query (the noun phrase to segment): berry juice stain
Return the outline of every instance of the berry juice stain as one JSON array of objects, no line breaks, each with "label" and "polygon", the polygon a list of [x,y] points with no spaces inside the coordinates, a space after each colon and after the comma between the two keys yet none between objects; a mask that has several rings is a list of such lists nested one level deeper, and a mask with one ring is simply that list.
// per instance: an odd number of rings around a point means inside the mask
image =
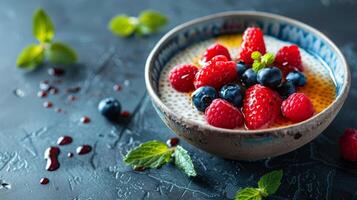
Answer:
[{"label": "berry juice stain", "polygon": [[180,138],[175,137],[174,138],[170,138],[170,139],[166,141],[166,144],[170,147],[174,147],[178,145],[180,140],[178,139]]},{"label": "berry juice stain", "polygon": [[48,93],[46,91],[42,90],[40,90],[37,94],[37,95],[39,98],[43,98],[47,97]]},{"label": "berry juice stain", "polygon": [[52,76],[63,76],[65,74],[65,70],[60,68],[53,67],[53,68],[48,69],[48,74]]},{"label": "berry juice stain", "polygon": [[47,185],[49,183],[49,179],[45,177],[40,179],[40,184],[43,185]]},{"label": "berry juice stain", "polygon": [[130,115],[130,112],[126,111],[122,111],[120,114],[121,117],[126,118],[130,117],[131,113]]},{"label": "berry juice stain", "polygon": [[53,107],[53,103],[50,101],[45,101],[43,104],[43,105],[45,108],[49,108]]},{"label": "berry juice stain", "polygon": [[122,90],[122,86],[120,84],[116,84],[113,86],[113,90],[116,91],[121,91]]},{"label": "berry juice stain", "polygon": [[68,93],[76,93],[80,92],[81,88],[80,86],[76,86],[76,87],[67,88],[66,91]]},{"label": "berry juice stain", "polygon": [[68,136],[60,136],[62,137],[58,138],[57,143],[59,145],[66,145],[71,144],[73,140],[72,137]]},{"label": "berry juice stain", "polygon": [[57,170],[60,166],[60,164],[58,160],[58,156],[60,153],[60,149],[57,147],[48,147],[45,152],[44,157],[46,160],[47,161],[46,166],[46,170],[49,171],[53,171]]},{"label": "berry juice stain", "polygon": [[81,123],[86,124],[90,123],[90,121],[91,121],[89,117],[85,116],[84,116],[80,119]]},{"label": "berry juice stain", "polygon": [[78,147],[77,146],[76,153],[79,155],[83,155],[88,153],[91,152],[92,148],[90,145],[82,145]]}]

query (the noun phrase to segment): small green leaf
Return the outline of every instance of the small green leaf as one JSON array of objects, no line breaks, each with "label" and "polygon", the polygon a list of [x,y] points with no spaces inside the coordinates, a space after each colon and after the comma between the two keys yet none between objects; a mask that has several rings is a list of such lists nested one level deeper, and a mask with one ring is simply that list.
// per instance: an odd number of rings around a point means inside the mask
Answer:
[{"label": "small green leaf", "polygon": [[145,31],[148,33],[156,32],[160,27],[164,26],[167,22],[167,17],[158,12],[150,10],[146,10],[146,11],[141,12],[138,18],[140,24],[146,27],[149,31]]},{"label": "small green leaf", "polygon": [[263,64],[258,61],[255,60],[252,65],[252,67],[253,71],[257,73],[257,72],[265,67]]},{"label": "small green leaf", "polygon": [[236,197],[235,200],[260,200],[262,199],[261,194],[259,190],[260,189],[254,188],[245,188],[241,190],[240,190],[236,193]]},{"label": "small green leaf", "polygon": [[251,58],[254,60],[260,60],[261,56],[261,53],[258,51],[254,51],[253,53],[252,51]]},{"label": "small green leaf", "polygon": [[32,44],[24,48],[18,57],[16,63],[19,68],[27,69],[31,70],[35,68],[43,62],[44,58],[44,49],[42,45],[38,45]]},{"label": "small green leaf", "polygon": [[69,46],[63,43],[57,42],[55,42],[50,45],[47,52],[49,61],[55,64],[71,64],[76,62],[77,60],[77,55],[75,51]]},{"label": "small green leaf", "polygon": [[269,65],[273,64],[273,63],[275,59],[275,57],[273,53],[266,53],[265,55],[261,57],[261,62],[265,64],[265,65]]},{"label": "small green leaf", "polygon": [[154,140],[144,143],[130,151],[124,158],[125,163],[134,167],[154,168],[158,168],[160,167],[164,164],[168,163],[170,160],[174,150],[167,147],[168,146],[164,143],[159,141]]},{"label": "small green leaf", "polygon": [[176,166],[183,171],[189,176],[196,176],[197,174],[194,168],[194,166],[190,156],[186,150],[182,147],[179,145],[178,144],[174,153],[175,163]]},{"label": "small green leaf", "polygon": [[49,42],[53,39],[55,31],[54,28],[53,24],[50,17],[49,17],[43,9],[39,9],[34,13],[33,20],[33,35],[41,42],[45,43]]},{"label": "small green leaf", "polygon": [[278,189],[281,183],[281,180],[283,175],[283,171],[281,170],[277,170],[270,172],[261,177],[258,183],[258,187],[262,190],[266,192],[268,196],[269,195],[274,194]]},{"label": "small green leaf", "polygon": [[125,15],[118,15],[111,19],[111,20],[108,25],[108,27],[111,31],[113,34],[124,37],[127,37],[133,34],[136,28],[137,24],[138,23],[136,18],[129,17]]}]

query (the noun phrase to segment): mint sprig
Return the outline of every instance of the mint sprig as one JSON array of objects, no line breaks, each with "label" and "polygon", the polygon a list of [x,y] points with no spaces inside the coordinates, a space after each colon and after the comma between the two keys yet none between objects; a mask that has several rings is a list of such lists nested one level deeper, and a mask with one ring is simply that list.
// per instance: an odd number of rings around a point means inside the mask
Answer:
[{"label": "mint sprig", "polygon": [[281,170],[275,170],[273,171],[268,173],[261,177],[259,181],[258,182],[258,188],[256,188],[250,187],[239,190],[236,195],[236,200],[261,200],[261,199],[273,194],[277,191],[281,183],[281,180],[283,176],[283,171]]},{"label": "mint sprig", "polygon": [[251,57],[254,61],[252,65],[252,69],[257,73],[260,70],[274,63],[275,57],[273,53],[269,53],[269,52],[263,55],[258,51],[254,51],[253,53],[252,51]]},{"label": "mint sprig", "polygon": [[50,17],[46,13],[42,8],[36,10],[33,16],[33,33],[34,37],[38,40],[39,44],[32,44],[24,48],[18,57],[16,63],[18,67],[23,69],[32,70],[36,68],[42,64],[47,60],[54,64],[71,64],[77,62],[77,55],[75,51],[69,46],[61,42],[54,42],[53,40],[55,33],[55,29]]},{"label": "mint sprig", "polygon": [[159,141],[153,140],[154,141],[149,141],[142,144],[128,152],[124,159],[123,159],[126,164],[130,165],[134,168],[158,168],[174,160],[175,165],[185,173],[189,176],[196,176],[197,174],[194,168],[191,158],[185,149],[179,145],[178,146],[169,148],[165,143]]},{"label": "mint sprig", "polygon": [[118,36],[124,37],[128,37],[134,34],[141,35],[148,35],[156,32],[163,26],[168,22],[167,17],[158,12],[150,10],[145,10],[140,13],[138,17],[134,17],[125,15],[118,15],[112,18],[108,24],[109,30],[114,34]]}]

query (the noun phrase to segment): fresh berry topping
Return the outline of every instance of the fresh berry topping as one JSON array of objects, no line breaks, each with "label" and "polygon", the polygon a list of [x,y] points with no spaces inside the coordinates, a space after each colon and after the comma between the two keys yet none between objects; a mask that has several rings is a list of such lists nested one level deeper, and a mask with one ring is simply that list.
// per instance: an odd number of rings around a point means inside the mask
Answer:
[{"label": "fresh berry topping", "polygon": [[238,75],[240,78],[243,74],[248,68],[248,66],[247,66],[242,62],[238,62],[236,65]]},{"label": "fresh berry topping", "polygon": [[215,88],[208,86],[202,86],[193,92],[192,97],[192,101],[197,110],[204,112],[206,108],[210,105],[212,101],[218,97],[217,93],[215,89]]},{"label": "fresh berry topping", "polygon": [[341,137],[339,143],[340,147],[340,151],[341,155],[345,160],[352,161],[357,161],[357,129],[349,128],[347,129],[346,129],[344,133]]},{"label": "fresh berry topping", "polygon": [[267,86],[272,88],[276,88],[281,84],[282,78],[282,73],[279,68],[275,67],[270,67],[272,68],[264,68],[258,71],[257,76],[257,82],[261,84],[262,85]]},{"label": "fresh berry topping", "polygon": [[290,71],[295,70],[303,71],[303,69],[300,52],[298,46],[296,45],[291,45],[289,46],[285,46],[280,49],[279,50],[276,55],[275,62],[275,64],[279,67],[283,69],[286,68]]},{"label": "fresh berry topping", "polygon": [[243,40],[239,57],[240,60],[247,64],[251,64],[253,63],[253,59],[251,57],[252,52],[257,51],[261,53],[261,54],[265,54],[266,53],[266,49],[263,36],[263,33],[261,29],[256,27],[250,27],[245,30],[243,34]]},{"label": "fresh berry topping", "polygon": [[186,65],[177,66],[170,71],[169,80],[171,84],[174,89],[180,92],[189,92],[194,90],[195,89],[193,83],[195,76],[198,70],[196,66],[188,64],[184,64]]},{"label": "fresh berry topping", "polygon": [[307,80],[306,79],[305,75],[302,73],[298,71],[295,70],[287,74],[286,79],[287,81],[291,81],[295,86],[302,86],[306,85]]},{"label": "fresh berry topping", "polygon": [[268,127],[270,125],[275,121],[275,119],[279,117],[281,112],[280,109],[282,100],[276,92],[267,87],[257,84],[249,88],[248,88],[245,94],[245,98],[243,104],[243,111],[245,118],[245,124],[248,129],[255,129]]},{"label": "fresh berry topping", "polygon": [[290,95],[296,92],[296,88],[294,84],[290,81],[287,81],[282,84],[282,85],[277,88],[277,90],[281,97],[284,99],[288,98]]},{"label": "fresh berry topping", "polygon": [[217,91],[221,87],[226,84],[234,81],[237,77],[236,66],[235,62],[231,61],[219,61],[215,62],[209,61],[205,67],[201,68],[198,72],[195,77],[194,84],[195,88],[198,88],[202,86],[211,86],[217,89]]},{"label": "fresh berry topping", "polygon": [[253,71],[254,70],[250,68],[246,70],[243,74],[241,78],[241,80],[245,87],[247,87],[247,88],[251,86],[256,84],[257,82],[257,74]]},{"label": "fresh berry topping", "polygon": [[205,114],[206,119],[208,123],[209,124],[216,127],[231,129],[242,126],[243,124],[243,116],[240,110],[232,105],[228,102],[222,99],[215,99],[210,106],[206,109]]},{"label": "fresh berry topping", "polygon": [[202,62],[205,63],[209,61],[214,57],[218,55],[220,55],[224,56],[229,60],[231,60],[231,57],[227,48],[222,45],[218,44],[214,44],[210,46],[209,46],[206,50],[202,58]]},{"label": "fresh berry topping", "polygon": [[300,122],[305,120],[313,116],[314,112],[314,109],[312,104],[310,100],[305,94],[301,93],[295,93],[291,95],[287,98],[287,99],[283,101],[281,108],[283,116],[284,116],[294,122]]},{"label": "fresh berry topping", "polygon": [[214,57],[209,61],[213,62],[224,61],[229,61],[227,57],[222,55],[218,55]]},{"label": "fresh berry topping", "polygon": [[241,88],[238,84],[228,84],[224,86],[220,89],[219,96],[232,104],[237,107],[241,107],[243,102],[243,97],[242,92],[243,92]]},{"label": "fresh berry topping", "polygon": [[99,112],[107,118],[111,120],[113,120],[117,119],[120,115],[121,109],[121,105],[119,101],[112,97],[102,99],[98,105],[98,108]]}]

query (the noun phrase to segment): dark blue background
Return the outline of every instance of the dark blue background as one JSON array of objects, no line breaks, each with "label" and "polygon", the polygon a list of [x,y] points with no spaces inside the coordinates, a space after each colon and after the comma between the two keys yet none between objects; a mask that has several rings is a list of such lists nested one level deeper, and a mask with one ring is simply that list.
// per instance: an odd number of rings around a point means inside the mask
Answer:
[{"label": "dark blue background", "polygon": [[[283,182],[278,192],[270,199],[357,199],[357,165],[341,160],[338,151],[338,139],[346,127],[357,127],[357,90],[356,86],[357,76],[357,2],[352,0],[323,0],[319,1],[303,0],[295,1],[289,0],[273,1],[251,0],[247,1],[229,0],[183,0],[177,1],[149,0],[121,0],[87,1],[82,0],[38,1],[22,0],[11,1],[0,0],[0,177],[1,181],[11,185],[11,189],[0,188],[0,199],[233,199],[239,187],[254,186],[261,175],[269,171],[282,168],[284,172]],[[272,12],[294,18],[313,26],[329,36],[342,50],[350,65],[352,76],[352,87],[348,98],[343,108],[334,121],[325,132],[312,142],[293,152],[279,157],[250,163],[225,160],[201,151],[183,142],[182,145],[190,151],[199,174],[197,178],[190,179],[171,165],[166,166],[161,169],[142,172],[134,172],[121,161],[127,150],[142,142],[152,139],[165,140],[175,135],[163,123],[156,114],[145,91],[144,75],[144,64],[147,56],[154,45],[163,34],[178,24],[197,17],[228,10],[255,10]],[[57,113],[52,109],[45,109],[42,105],[44,100],[36,97],[40,80],[55,80],[47,74],[46,68],[27,73],[17,69],[15,65],[16,58],[23,47],[36,40],[32,37],[31,20],[33,11],[39,7],[43,7],[53,19],[57,31],[55,39],[70,43],[78,52],[81,64],[68,70],[63,83],[59,85],[60,94],[47,97],[58,107],[64,109],[67,113]],[[164,13],[170,18],[169,24],[159,33],[147,38],[134,38],[124,39],[113,36],[107,29],[107,22],[115,15],[121,13],[136,15],[144,9],[154,9]],[[115,125],[108,122],[96,111],[96,106],[100,99],[106,96],[115,96],[122,102],[124,109],[134,112],[132,121],[125,125]],[[61,148],[62,152],[60,156],[61,168],[54,172],[46,172],[43,151],[50,145],[55,145],[57,138],[65,134],[70,135],[74,138],[74,144]],[[91,154],[68,159],[66,155],[69,151],[74,152],[76,147],[84,143],[92,144],[94,148]],[[65,88],[78,85],[82,87],[77,101],[71,103],[66,100],[68,95],[64,92]],[[85,125],[79,124],[79,118],[85,114],[91,117],[92,123]],[[114,92],[112,87],[116,82],[125,85],[122,91]],[[17,87],[26,93],[22,99],[12,93]],[[39,179],[44,176],[50,178],[50,183],[45,186],[39,184]]]}]

